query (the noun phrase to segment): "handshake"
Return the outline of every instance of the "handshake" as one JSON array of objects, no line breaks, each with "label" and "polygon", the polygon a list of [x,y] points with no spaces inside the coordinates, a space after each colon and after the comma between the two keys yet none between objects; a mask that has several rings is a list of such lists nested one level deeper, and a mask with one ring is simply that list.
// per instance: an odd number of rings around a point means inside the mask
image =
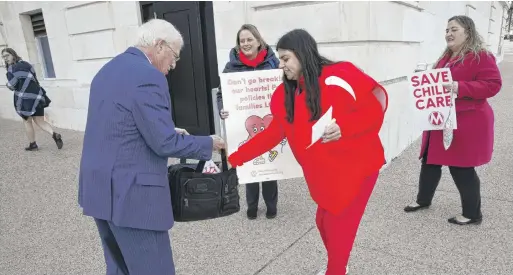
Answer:
[{"label": "handshake", "polygon": [[226,149],[226,142],[220,137],[216,135],[211,135],[210,137],[212,138],[213,142],[213,149],[217,151],[224,149]]},{"label": "handshake", "polygon": [[[226,142],[220,137],[216,135],[211,135],[211,137],[213,141],[213,149],[217,151],[224,149],[226,149]],[[227,169],[231,169],[232,167],[231,163],[228,160],[227,162]],[[221,163],[221,167],[218,168],[224,169]]]}]

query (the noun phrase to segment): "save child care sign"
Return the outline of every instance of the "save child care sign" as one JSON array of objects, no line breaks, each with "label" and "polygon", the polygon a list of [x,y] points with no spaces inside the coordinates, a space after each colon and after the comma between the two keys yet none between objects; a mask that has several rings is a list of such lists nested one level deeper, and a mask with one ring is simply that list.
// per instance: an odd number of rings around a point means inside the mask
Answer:
[{"label": "save child care sign", "polygon": [[[223,103],[224,109],[229,112],[229,116],[224,122],[226,133],[228,154],[233,153],[240,146],[265,130],[273,119],[270,109],[270,103],[274,90],[282,83],[283,71],[278,69],[230,73],[224,73],[220,75]],[[262,154],[253,160],[237,168],[237,173],[240,184],[303,177],[302,170],[291,151],[287,139],[284,138],[272,148],[266,148],[262,150]]]},{"label": "save child care sign", "polygon": [[411,102],[414,106],[416,121],[420,130],[424,131],[429,130],[457,129],[455,106],[455,96],[450,89],[444,88],[443,85],[452,83],[452,77],[449,68],[428,70],[412,74],[409,78]]}]

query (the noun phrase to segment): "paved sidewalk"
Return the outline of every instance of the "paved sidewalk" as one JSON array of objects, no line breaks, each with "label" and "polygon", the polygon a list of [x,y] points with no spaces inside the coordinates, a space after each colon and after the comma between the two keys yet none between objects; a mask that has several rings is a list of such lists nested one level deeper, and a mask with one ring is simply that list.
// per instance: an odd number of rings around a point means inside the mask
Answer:
[{"label": "paved sidewalk", "polygon": [[[513,111],[513,55],[508,55],[500,66],[504,77],[503,91],[491,101],[496,115],[496,139],[494,159],[489,165],[479,168],[482,184],[484,223],[479,226],[462,227],[449,224],[446,219],[460,212],[459,196],[446,168],[432,208],[421,213],[407,214],[401,209],[413,200],[416,193],[420,164],[417,158],[419,143],[415,143],[390,165],[381,175],[363,219],[350,263],[351,275],[391,274],[396,275],[443,274],[482,275],[513,274]],[[62,130],[65,147],[59,152],[50,137],[38,131],[39,152],[24,152],[26,140],[21,122],[0,119],[0,275],[105,275],[102,251],[94,223],[90,218],[82,216],[77,204],[77,178],[82,142],[82,133]],[[280,182],[279,212],[276,220],[266,220],[263,206],[258,220],[248,221],[243,212],[223,219],[185,224],[177,223],[171,232],[174,255],[178,275],[312,275],[326,263],[326,254],[314,222],[315,207],[302,180]]]}]

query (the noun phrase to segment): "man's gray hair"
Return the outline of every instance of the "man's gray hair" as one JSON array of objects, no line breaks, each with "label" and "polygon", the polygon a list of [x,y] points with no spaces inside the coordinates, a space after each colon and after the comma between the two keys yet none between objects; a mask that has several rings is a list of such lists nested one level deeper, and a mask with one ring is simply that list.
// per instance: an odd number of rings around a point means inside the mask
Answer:
[{"label": "man's gray hair", "polygon": [[162,40],[167,43],[181,47],[183,46],[183,40],[182,36],[178,30],[170,23],[164,20],[160,19],[151,19],[145,23],[140,26],[137,33],[136,42],[135,46],[142,47],[148,47],[152,46],[156,44],[158,40]]}]

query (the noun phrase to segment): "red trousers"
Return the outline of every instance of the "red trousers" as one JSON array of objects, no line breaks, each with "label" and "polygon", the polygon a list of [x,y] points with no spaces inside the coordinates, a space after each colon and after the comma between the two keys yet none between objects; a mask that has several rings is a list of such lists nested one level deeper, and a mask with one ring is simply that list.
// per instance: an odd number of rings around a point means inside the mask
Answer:
[{"label": "red trousers", "polygon": [[345,275],[346,268],[361,219],[364,213],[368,201],[376,183],[379,173],[377,173],[367,178],[362,184],[360,191],[352,203],[339,215],[334,215],[319,207],[317,211],[316,220],[317,226],[327,251],[328,257],[328,263],[325,275]]}]

